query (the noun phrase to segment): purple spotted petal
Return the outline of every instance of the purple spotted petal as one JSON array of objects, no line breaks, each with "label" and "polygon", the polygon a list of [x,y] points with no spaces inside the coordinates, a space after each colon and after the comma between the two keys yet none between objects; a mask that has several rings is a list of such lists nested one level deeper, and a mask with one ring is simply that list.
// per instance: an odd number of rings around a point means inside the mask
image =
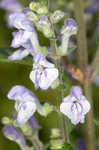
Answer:
[{"label": "purple spotted petal", "polygon": [[5,126],[3,129],[3,133],[5,136],[6,137],[11,140],[14,141],[19,144],[19,145],[22,149],[22,150],[26,149],[26,143],[24,137],[22,135],[15,127],[11,126]]}]

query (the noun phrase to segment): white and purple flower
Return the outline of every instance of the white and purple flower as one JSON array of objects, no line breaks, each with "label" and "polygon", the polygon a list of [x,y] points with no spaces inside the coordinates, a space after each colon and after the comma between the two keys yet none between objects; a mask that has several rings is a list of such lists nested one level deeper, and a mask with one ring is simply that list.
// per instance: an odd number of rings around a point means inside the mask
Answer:
[{"label": "white and purple flower", "polygon": [[40,47],[39,43],[35,30],[32,26],[31,24],[24,13],[20,12],[18,12],[11,14],[9,17],[9,19],[12,26],[13,24],[13,27],[17,27],[15,28],[20,29],[16,32],[13,32],[13,38],[12,42],[11,47],[16,48],[20,47],[21,46],[25,48],[23,49],[19,49],[18,52],[16,51],[8,57],[8,59],[13,60],[19,60],[25,57],[30,54],[33,56],[35,52],[36,54],[37,50],[38,52],[40,51]]},{"label": "white and purple flower", "polygon": [[38,53],[34,55],[34,60],[33,69],[31,73],[30,74],[30,78],[34,84],[36,89],[40,88],[39,87],[43,90],[47,90],[58,77],[58,69],[55,68],[55,65],[47,61],[46,57],[41,53]]},{"label": "white and purple flower", "polygon": [[68,49],[69,45],[69,40],[71,36],[77,34],[77,25],[75,21],[72,19],[71,18],[67,19],[64,23],[64,26],[62,28],[60,32],[61,38],[61,45],[60,50],[63,55],[67,54]]},{"label": "white and purple flower", "polygon": [[80,123],[84,123],[85,115],[89,112],[90,108],[90,104],[86,98],[86,97],[82,95],[82,91],[80,87],[79,86],[75,86],[73,87],[72,87],[70,95],[64,98],[63,101],[60,106],[60,111],[70,119],[72,123],[76,125],[76,124]]},{"label": "white and purple flower", "polygon": [[43,115],[44,117],[45,115],[45,114],[44,110],[42,106],[38,100],[33,93],[26,88],[22,86],[18,85],[14,86],[9,92],[8,95],[8,99],[15,100],[16,102],[15,104],[15,108],[18,114],[17,115],[17,121],[19,124],[23,124],[28,121],[35,112],[37,110],[39,114]]}]

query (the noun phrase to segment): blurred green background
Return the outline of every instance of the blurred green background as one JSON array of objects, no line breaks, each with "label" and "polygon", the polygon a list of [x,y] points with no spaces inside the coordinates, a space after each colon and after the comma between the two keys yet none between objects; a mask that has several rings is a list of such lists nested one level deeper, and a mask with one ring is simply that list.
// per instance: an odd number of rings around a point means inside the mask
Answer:
[{"label": "blurred green background", "polygon": [[[41,101],[48,101],[51,103],[56,104],[56,92],[53,90],[48,90],[47,92],[43,92],[39,90],[39,92],[34,90],[34,87],[32,83],[29,79],[29,74],[32,68],[32,67],[22,64],[15,64],[2,61],[0,61],[0,119],[5,116],[11,116],[14,112],[14,102],[7,99],[7,94],[11,87],[15,85],[23,85],[32,90],[37,96]],[[99,19],[99,13],[97,10],[97,12],[85,15],[86,26],[87,32],[86,32],[88,44],[88,46],[89,64],[92,59],[97,47],[97,43],[98,39],[97,34],[95,36],[95,32]],[[10,47],[12,36],[11,32],[12,34],[13,29],[8,29],[6,24],[5,17],[6,12],[1,9],[0,10],[0,53],[1,53]],[[50,130],[50,128],[55,127],[57,127],[59,118],[55,112],[54,111],[52,115],[51,113],[47,119],[37,116],[37,117],[42,128],[40,132],[41,139],[45,142],[47,142],[49,138]],[[50,2],[50,10],[52,11],[58,9],[65,10],[63,11],[69,12],[70,10],[70,15],[74,17],[74,14],[73,1],[69,0],[49,0]],[[8,140],[3,136],[2,131],[3,126],[0,120],[0,150],[5,150],[9,149],[14,150],[19,150],[19,148],[16,143],[12,142]],[[94,84],[93,83],[92,91],[93,91],[94,111],[94,115],[96,120],[98,121],[99,119],[99,87],[98,87]],[[97,150],[99,149],[99,124],[98,122],[96,126],[95,124],[96,129],[97,143]],[[24,0],[20,0],[20,3],[25,6],[29,6],[28,5],[30,1]],[[81,125],[80,125],[75,132],[76,132],[77,136],[75,136],[76,138],[75,137],[76,140],[81,137],[81,134],[77,134],[79,133],[79,127],[81,127]],[[87,4],[88,1],[85,1],[85,9],[89,3]],[[42,39],[39,40],[42,41]]]}]

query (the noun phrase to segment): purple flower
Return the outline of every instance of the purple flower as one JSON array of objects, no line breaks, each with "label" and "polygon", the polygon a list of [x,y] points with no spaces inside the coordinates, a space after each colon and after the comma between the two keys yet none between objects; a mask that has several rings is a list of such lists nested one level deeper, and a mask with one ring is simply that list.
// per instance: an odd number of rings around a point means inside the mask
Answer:
[{"label": "purple flower", "polygon": [[6,137],[10,140],[15,141],[18,145],[19,143],[19,147],[20,146],[22,150],[25,150],[26,148],[26,143],[24,137],[22,135],[15,127],[11,126],[5,126],[3,129],[3,133],[5,137]]},{"label": "purple flower", "polygon": [[45,116],[45,114],[44,110],[42,106],[39,102],[38,100],[33,93],[26,88],[22,86],[18,85],[17,85],[13,87],[12,88],[9,92],[8,95],[8,99],[14,100],[16,101],[15,106],[15,108],[18,114],[17,115],[17,121],[19,124],[23,124],[28,121],[35,112],[37,110],[39,113],[40,114],[44,116]]},{"label": "purple flower", "polygon": [[22,10],[22,6],[20,4],[17,0],[2,0],[0,3],[0,8],[1,8],[10,12],[13,12]]},{"label": "purple flower", "polygon": [[76,86],[72,87],[70,95],[64,98],[63,101],[60,106],[60,111],[70,119],[72,123],[76,125],[76,124],[80,123],[84,123],[84,119],[86,114],[89,112],[90,108],[90,104],[86,98],[86,97],[82,95],[82,91],[80,87],[79,86]]},{"label": "purple flower", "polygon": [[69,45],[69,42],[70,36],[77,34],[77,26],[74,20],[70,18],[68,19],[64,22],[64,26],[62,28],[60,32],[61,38],[61,47],[62,51],[61,49],[62,52],[61,53],[65,54],[63,55],[67,54],[68,49]]},{"label": "purple flower", "polygon": [[34,84],[36,89],[40,88],[39,87],[44,90],[47,90],[57,78],[58,76],[58,69],[55,68],[55,65],[47,61],[46,57],[41,53],[38,53],[34,55],[34,60],[33,69],[31,73],[30,74],[30,78]]},{"label": "purple flower", "polygon": [[71,18],[67,19],[64,23],[64,26],[62,28],[60,32],[63,36],[64,33],[66,36],[70,36],[76,34],[77,32],[77,25],[75,21],[72,19]]},{"label": "purple flower", "polygon": [[9,18],[10,18],[10,24],[11,22],[13,26],[19,29],[18,32],[13,32],[13,38],[11,46],[15,48],[17,48],[21,46],[24,47],[24,50],[20,49],[19,50],[18,52],[16,51],[8,57],[8,59],[15,60],[19,60],[25,57],[30,54],[33,55],[38,51],[38,52],[40,51],[40,47],[37,36],[35,30],[32,26],[30,22],[28,20],[25,14],[20,12],[15,13],[11,14]]}]

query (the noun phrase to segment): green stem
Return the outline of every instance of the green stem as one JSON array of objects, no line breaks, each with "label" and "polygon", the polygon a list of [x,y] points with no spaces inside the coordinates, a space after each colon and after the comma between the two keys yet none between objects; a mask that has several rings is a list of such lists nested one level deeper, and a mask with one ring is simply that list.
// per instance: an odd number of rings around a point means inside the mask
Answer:
[{"label": "green stem", "polygon": [[[59,125],[62,130],[63,134],[63,139],[65,143],[66,141],[69,142],[69,138],[67,134],[66,125],[66,121],[65,116],[61,113],[59,111],[59,122],[60,120]],[[57,48],[56,41],[57,40],[53,39],[49,41],[51,42],[50,43],[53,50],[53,55],[57,57],[58,56],[57,53]],[[57,93],[57,98],[58,110],[60,105],[60,104],[63,98],[63,92],[64,94],[63,90],[61,91],[57,91],[56,95]],[[55,63],[57,67],[58,66],[60,74],[61,77],[60,66],[60,59],[55,59]],[[62,78],[60,79],[61,81],[62,83]]]},{"label": "green stem", "polygon": [[[75,8],[75,13],[76,19],[78,26],[79,29],[78,34],[77,39],[79,50],[79,60],[81,69],[84,75],[84,79],[88,80],[88,75],[89,73],[87,71],[88,64],[87,47],[87,43],[85,31],[84,14],[84,9],[83,2],[85,1],[81,0],[74,0]],[[92,97],[90,89],[91,88],[91,84],[87,84],[89,83],[87,81],[84,86],[84,89],[85,95],[90,102],[92,106],[91,109],[91,110],[88,114],[86,118],[85,129],[85,135],[87,150],[94,150],[96,149],[95,142],[95,132],[94,132],[95,130],[93,120],[93,110]]]}]

